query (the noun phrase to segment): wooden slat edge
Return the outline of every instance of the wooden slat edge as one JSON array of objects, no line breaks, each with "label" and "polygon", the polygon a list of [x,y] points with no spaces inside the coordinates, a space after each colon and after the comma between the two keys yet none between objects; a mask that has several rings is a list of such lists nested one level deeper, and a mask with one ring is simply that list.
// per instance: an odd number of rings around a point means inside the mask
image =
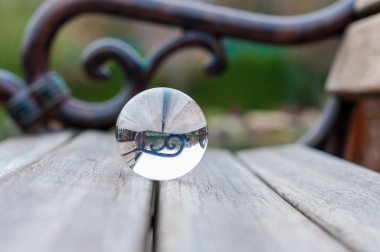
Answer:
[{"label": "wooden slat edge", "polygon": [[93,131],[84,133],[78,136],[71,142],[35,164],[27,167],[4,180],[0,184],[0,251],[104,251],[108,252],[144,251],[146,244],[146,240],[151,223],[151,206],[152,186],[151,182],[135,175],[125,165],[117,150],[114,138],[111,134]]},{"label": "wooden slat edge", "polygon": [[293,145],[284,147],[260,149],[240,152],[239,156],[247,166],[251,169],[276,191],[276,192],[311,219],[320,225],[353,250],[358,251],[377,251],[380,246],[378,235],[380,231],[380,174],[374,172],[316,150],[300,145]]},{"label": "wooden slat edge", "polygon": [[366,97],[374,97],[380,95],[380,75],[377,66],[380,62],[379,44],[378,42],[380,37],[377,32],[380,21],[380,13],[358,21],[350,25],[345,32],[341,44],[328,76],[326,86],[329,93],[343,97],[347,99],[358,99]]},{"label": "wooden slat edge", "polygon": [[340,251],[347,251],[344,247],[287,203],[245,168],[229,152],[217,150],[208,150],[197,168],[189,174],[179,179],[161,183],[156,213],[157,219],[155,226],[156,234],[155,251],[162,252],[180,251],[185,252],[220,251]]},{"label": "wooden slat edge", "polygon": [[16,171],[32,163],[36,162],[43,157],[49,154],[53,150],[61,146],[67,142],[73,136],[73,132],[67,131],[52,133],[42,135],[28,136],[18,137],[7,139],[0,143],[0,178],[11,173]]}]

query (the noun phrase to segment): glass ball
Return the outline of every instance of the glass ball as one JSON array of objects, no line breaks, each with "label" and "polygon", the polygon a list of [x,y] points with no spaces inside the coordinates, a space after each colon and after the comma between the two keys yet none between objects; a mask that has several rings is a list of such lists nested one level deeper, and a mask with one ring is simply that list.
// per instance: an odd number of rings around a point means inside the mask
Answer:
[{"label": "glass ball", "polygon": [[146,178],[154,180],[168,180],[177,178],[183,176],[195,167],[201,159],[207,147],[208,140],[207,137],[207,123],[204,115],[202,111],[195,101],[187,95],[177,90],[169,88],[153,88],[142,92],[135,96],[124,106],[118,118],[115,131],[117,143],[122,156],[126,162],[127,166],[136,173]]}]

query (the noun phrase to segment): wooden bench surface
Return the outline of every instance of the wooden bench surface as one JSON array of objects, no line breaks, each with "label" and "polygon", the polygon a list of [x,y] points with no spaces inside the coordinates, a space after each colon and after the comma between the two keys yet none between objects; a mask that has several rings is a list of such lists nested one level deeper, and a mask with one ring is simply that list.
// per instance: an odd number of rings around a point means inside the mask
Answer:
[{"label": "wooden bench surface", "polygon": [[0,252],[33,251],[163,251],[326,251],[380,251],[380,174],[371,171],[304,146],[294,145],[245,151],[235,154],[222,150],[209,149],[196,169],[180,179],[159,183],[150,181],[133,174],[124,164],[118,153],[113,134],[94,131],[87,131],[79,134],[64,132],[49,135],[6,140],[0,144]]}]

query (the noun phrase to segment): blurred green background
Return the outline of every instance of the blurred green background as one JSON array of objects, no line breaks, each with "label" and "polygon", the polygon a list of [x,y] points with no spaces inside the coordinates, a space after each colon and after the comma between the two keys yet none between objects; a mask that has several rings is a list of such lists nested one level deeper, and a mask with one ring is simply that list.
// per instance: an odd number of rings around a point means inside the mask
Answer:
[{"label": "blurred green background", "polygon": [[[324,91],[323,86],[337,46],[337,39],[330,39],[311,44],[290,47],[267,45],[232,39],[225,39],[224,44],[228,59],[228,68],[223,74],[217,77],[206,76],[201,70],[209,55],[203,51],[198,49],[190,49],[172,56],[162,66],[149,86],[169,86],[184,91],[194,98],[204,110],[210,125],[211,144],[234,149],[292,141],[302,134],[318,117],[320,108],[324,99]],[[124,81],[122,73],[118,67],[111,62],[108,63],[113,71],[112,78],[101,85],[97,85],[86,77],[81,67],[80,54],[88,44],[98,38],[110,36],[120,38],[134,47],[142,56],[146,56],[166,40],[179,34],[179,29],[130,20],[98,15],[87,15],[68,22],[59,33],[56,39],[51,57],[53,69],[60,73],[69,84],[75,97],[89,101],[100,101],[108,99],[117,93]],[[23,35],[28,21],[36,9],[44,1],[38,0],[1,0],[0,5],[0,29],[1,33],[0,46],[0,68],[8,70],[22,76],[21,53]],[[257,12],[281,15],[300,14],[321,8],[334,1],[328,0],[256,0],[246,1],[218,0],[208,2]],[[4,111],[0,111],[1,128],[0,133],[1,138],[18,133]]]}]

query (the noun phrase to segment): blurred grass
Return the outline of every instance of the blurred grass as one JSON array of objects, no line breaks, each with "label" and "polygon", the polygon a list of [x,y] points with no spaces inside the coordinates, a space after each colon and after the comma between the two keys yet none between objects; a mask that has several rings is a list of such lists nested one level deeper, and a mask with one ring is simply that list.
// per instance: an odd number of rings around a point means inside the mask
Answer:
[{"label": "blurred grass", "polygon": [[211,77],[198,73],[192,82],[195,84],[188,87],[189,94],[198,97],[198,102],[204,107],[217,107],[227,109],[239,110],[256,109],[277,109],[283,106],[316,107],[320,105],[323,94],[323,82],[325,78],[325,73],[320,73],[310,68],[300,60],[291,56],[288,49],[280,47],[268,46],[256,44],[249,44],[248,42],[234,41],[229,40],[225,44],[228,60],[228,67],[226,71],[222,76],[216,77]]},{"label": "blurred grass", "polygon": [[10,1],[6,0],[0,2],[0,19],[1,17],[0,28],[1,33],[0,42],[0,68],[8,70],[13,72],[19,75],[22,73],[21,68],[21,55],[20,51],[22,43],[23,37],[23,33],[27,22],[31,16],[38,3],[37,1]]}]

